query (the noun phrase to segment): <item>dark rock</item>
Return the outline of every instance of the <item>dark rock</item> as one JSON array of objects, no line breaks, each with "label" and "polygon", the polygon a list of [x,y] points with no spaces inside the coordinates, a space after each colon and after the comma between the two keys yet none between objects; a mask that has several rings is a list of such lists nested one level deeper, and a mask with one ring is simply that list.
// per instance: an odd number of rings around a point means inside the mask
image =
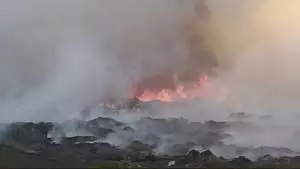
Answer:
[{"label": "dark rock", "polygon": [[205,166],[210,166],[210,164],[216,164],[224,161],[220,160],[209,150],[204,151],[200,153],[200,152],[195,150],[191,150],[186,156],[185,158],[185,162],[189,167],[196,168],[201,168]]},{"label": "dark rock", "polygon": [[81,143],[92,142],[96,140],[96,137],[92,136],[74,136],[76,137],[72,137],[64,138],[64,140],[62,141],[76,144],[78,143]]},{"label": "dark rock", "polygon": [[107,136],[108,134],[113,132],[115,128],[121,127],[124,124],[122,123],[110,118],[98,117],[98,118],[91,120],[86,123],[86,127],[87,131],[91,132],[93,134],[98,137],[103,138]]},{"label": "dark rock", "polygon": [[109,118],[102,117],[98,117],[98,118],[91,120],[87,122],[87,126],[93,128],[103,128],[112,129],[116,127],[122,126],[124,124],[113,119]]},{"label": "dark rock", "polygon": [[217,157],[209,150],[205,150],[207,151],[201,152],[199,156],[201,161],[205,161],[205,162],[209,161],[213,161],[217,159]]},{"label": "dark rock", "polygon": [[126,126],[121,129],[125,131],[129,131],[133,132],[135,130],[133,128],[129,126]]},{"label": "dark rock", "polygon": [[187,153],[186,157],[187,161],[194,161],[198,159],[199,159],[200,155],[200,152],[196,150],[192,149],[194,150],[191,150],[191,151]]},{"label": "dark rock", "polygon": [[47,138],[48,132],[53,128],[53,124],[51,123],[47,123],[42,122],[38,123],[14,123],[8,126],[7,130],[3,136],[2,135],[1,143],[17,147],[21,149],[34,148],[32,147],[40,146]]},{"label": "dark rock", "polygon": [[268,154],[266,155],[265,155],[261,157],[258,158],[257,161],[267,161],[275,159],[270,155]]},{"label": "dark rock", "polygon": [[253,164],[253,162],[247,158],[243,156],[240,156],[240,157],[232,159],[229,163],[234,164],[236,166],[242,166],[240,167],[244,166],[248,166],[252,164]]}]

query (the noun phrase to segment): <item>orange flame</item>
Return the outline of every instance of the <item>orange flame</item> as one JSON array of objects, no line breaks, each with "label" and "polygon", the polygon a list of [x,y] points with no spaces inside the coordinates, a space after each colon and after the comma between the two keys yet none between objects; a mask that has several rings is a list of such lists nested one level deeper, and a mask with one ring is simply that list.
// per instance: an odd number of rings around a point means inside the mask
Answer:
[{"label": "orange flame", "polygon": [[227,90],[225,90],[225,88],[215,86],[214,84],[210,82],[209,78],[207,75],[203,75],[199,77],[199,81],[197,83],[184,85],[180,84],[176,85],[175,89],[166,89],[164,88],[157,91],[149,90],[144,90],[140,95],[136,96],[140,101],[148,102],[149,101],[155,101],[170,102],[182,99],[193,99],[202,97],[210,99],[213,99],[217,101],[222,101],[226,98],[227,94]]}]

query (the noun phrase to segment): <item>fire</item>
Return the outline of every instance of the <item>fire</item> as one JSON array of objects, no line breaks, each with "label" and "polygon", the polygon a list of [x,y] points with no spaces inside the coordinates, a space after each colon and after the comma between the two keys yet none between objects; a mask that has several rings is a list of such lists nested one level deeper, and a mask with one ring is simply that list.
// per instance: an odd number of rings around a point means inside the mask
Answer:
[{"label": "fire", "polygon": [[209,81],[209,77],[206,75],[201,75],[199,78],[198,82],[191,84],[177,84],[175,88],[176,89],[167,89],[165,88],[157,90],[152,90],[146,89],[142,91],[140,95],[134,96],[136,97],[141,101],[147,102],[150,101],[154,101],[171,102],[182,99],[192,99],[204,97],[205,98],[213,99],[219,101],[221,101],[225,99],[227,94],[227,90],[224,89],[226,88],[218,87]]}]

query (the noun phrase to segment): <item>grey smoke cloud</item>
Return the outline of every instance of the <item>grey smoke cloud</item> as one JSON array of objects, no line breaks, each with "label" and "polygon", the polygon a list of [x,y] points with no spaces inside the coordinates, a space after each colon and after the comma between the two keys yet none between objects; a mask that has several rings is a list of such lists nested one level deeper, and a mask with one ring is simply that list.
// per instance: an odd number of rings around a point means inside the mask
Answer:
[{"label": "grey smoke cloud", "polygon": [[[25,2],[13,1],[1,1],[1,7],[0,30],[1,58],[0,91],[1,95],[0,109],[3,116],[2,121],[29,120],[58,120],[75,117],[84,105],[90,104],[107,95],[124,97],[129,87],[144,76],[153,74],[168,66],[179,64],[187,51],[178,32],[177,28],[184,17],[190,15],[193,1],[184,2],[180,1],[117,1],[84,1],[80,0],[60,1],[46,1],[30,0]],[[169,42],[168,49],[164,49],[159,43],[165,39]],[[173,58],[171,63],[169,57]]]},{"label": "grey smoke cloud", "polygon": [[[180,27],[187,19],[196,17],[194,10],[195,1],[169,0],[162,1],[158,0],[144,1],[133,0],[123,1],[114,0],[110,1],[58,0],[47,1],[33,0],[22,1],[12,0],[2,0],[0,4],[0,105],[1,121],[33,121],[37,120],[58,121],[80,117],[79,112],[87,105],[97,103],[100,98],[107,96],[126,97],[127,88],[146,77],[150,77],[169,69],[184,70],[190,50]],[[212,0],[207,2],[212,18],[209,23],[210,29],[209,43],[217,56],[220,64],[217,74],[231,90],[231,94],[243,106],[240,110],[254,116],[245,120],[259,125],[263,130],[258,132],[238,131],[233,128],[230,132],[234,137],[226,143],[247,146],[257,146],[264,145],[280,147],[287,147],[299,150],[298,112],[300,108],[297,102],[300,96],[298,92],[299,80],[299,37],[298,28],[299,14],[297,10],[299,2],[292,0],[288,2],[276,0],[254,1],[242,1],[234,0],[226,1]],[[229,110],[208,104],[195,101],[188,106],[163,109],[160,117],[179,117],[184,116],[194,120],[201,121],[210,119],[223,120],[228,120]],[[270,119],[262,119],[262,115],[271,115]]]},{"label": "grey smoke cloud", "polygon": [[254,123],[261,127],[261,131],[251,132],[243,130],[237,132],[235,128],[230,133],[234,136],[225,142],[228,144],[243,145],[243,146],[256,147],[263,145],[279,147],[287,147],[299,151],[299,146],[296,142],[299,132],[298,128],[299,106],[297,102],[299,96],[298,89],[300,77],[299,76],[299,49],[297,45],[300,41],[298,32],[300,16],[298,9],[300,5],[298,1],[279,1],[265,0],[263,1],[228,1],[233,3],[223,4],[218,1],[209,1],[211,11],[214,15],[212,21],[214,38],[212,44],[219,58],[223,61],[226,71],[219,72],[219,77],[223,79],[231,89],[231,93],[243,107],[237,111],[244,111],[252,116],[245,121]]}]

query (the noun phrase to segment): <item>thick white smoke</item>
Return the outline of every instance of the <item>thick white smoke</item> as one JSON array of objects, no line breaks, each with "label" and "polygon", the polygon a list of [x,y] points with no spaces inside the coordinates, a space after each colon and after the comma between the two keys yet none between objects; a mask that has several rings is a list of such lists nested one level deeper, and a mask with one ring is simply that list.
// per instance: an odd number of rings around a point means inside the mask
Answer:
[{"label": "thick white smoke", "polygon": [[61,120],[76,117],[84,106],[98,102],[101,97],[107,96],[114,96],[123,97],[132,83],[147,75],[156,73],[165,67],[177,65],[185,58],[187,51],[179,31],[179,26],[185,18],[193,13],[193,1],[184,2],[180,1],[91,1],[78,0],[62,1],[47,1],[31,0],[24,2],[6,0],[1,2],[1,21],[0,39],[1,43],[0,106],[2,121],[31,120]]},{"label": "thick white smoke", "polygon": [[[162,0],[141,1],[137,0],[117,1],[53,0],[49,1],[31,0],[24,1],[12,0],[1,0],[0,8],[0,103],[1,121],[33,121],[38,120],[57,121],[79,117],[79,113],[85,106],[97,103],[100,98],[107,96],[125,96],[128,88],[142,78],[154,75],[168,68],[182,70],[186,62],[189,51],[181,26],[188,19],[197,17],[194,10],[195,1],[189,0]],[[297,102],[300,97],[298,91],[299,79],[299,45],[300,40],[299,27],[300,14],[298,11],[300,4],[297,0],[284,1],[280,0],[249,1],[229,0],[225,1],[209,0],[208,4],[212,17],[210,21],[209,43],[217,56],[220,63],[219,76],[230,90],[235,102],[242,105],[240,111],[245,111],[249,116],[246,120],[261,126],[262,131],[250,132],[233,128],[230,132],[234,137],[225,141],[229,144],[233,144],[256,147],[261,145],[292,148],[300,151],[298,121],[300,107]],[[202,121],[211,119],[220,120],[228,120],[229,110],[210,104],[196,102],[188,105],[163,109],[160,117],[181,116],[197,121]]]}]

